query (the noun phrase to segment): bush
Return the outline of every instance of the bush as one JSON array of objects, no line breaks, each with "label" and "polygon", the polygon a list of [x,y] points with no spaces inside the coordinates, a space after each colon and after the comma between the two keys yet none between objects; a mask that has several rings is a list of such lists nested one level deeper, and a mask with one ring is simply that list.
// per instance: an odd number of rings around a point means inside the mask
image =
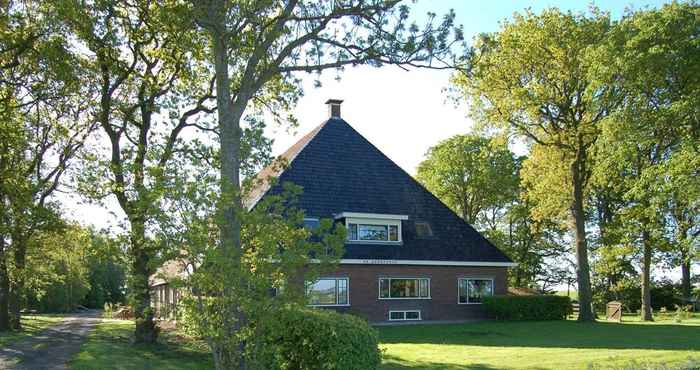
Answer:
[{"label": "bush", "polygon": [[297,370],[312,369],[345,370],[368,369],[377,369],[381,361],[381,355],[378,345],[378,333],[367,322],[358,317],[329,310],[308,308],[288,307],[278,312],[274,320],[265,320],[261,332],[259,347],[265,354],[268,364],[265,368],[293,369]]},{"label": "bush", "polygon": [[484,300],[484,306],[489,314],[500,320],[562,320],[572,313],[572,305],[569,297],[550,295],[532,296],[498,296],[486,297]]}]

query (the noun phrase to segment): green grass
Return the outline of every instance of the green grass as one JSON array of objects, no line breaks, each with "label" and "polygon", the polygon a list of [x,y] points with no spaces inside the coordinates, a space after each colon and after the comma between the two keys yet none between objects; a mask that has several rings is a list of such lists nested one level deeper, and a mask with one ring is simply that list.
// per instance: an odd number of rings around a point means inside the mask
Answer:
[{"label": "green grass", "polygon": [[478,369],[563,369],[654,368],[663,364],[672,368],[690,364],[695,368],[700,368],[700,316],[678,324],[673,321],[672,316],[665,316],[652,323],[635,322],[626,317],[624,323],[599,322],[591,324],[580,324],[574,321],[529,322],[484,322],[449,325],[426,325],[379,327],[384,356],[383,370],[427,369],[455,370]]},{"label": "green grass", "polygon": [[28,337],[35,335],[51,325],[58,323],[63,319],[63,315],[52,315],[49,314],[45,315],[24,315],[21,317],[21,321],[23,329],[20,331],[4,332],[0,332],[0,347],[2,347],[16,343]]},{"label": "green grass", "polygon": [[164,370],[175,369],[191,370],[196,369],[213,369],[213,362],[211,356],[206,348],[202,343],[171,331],[162,333],[158,343],[153,345],[132,345],[134,325],[133,321],[110,320],[104,319],[90,335],[87,341],[82,346],[80,351],[73,359],[70,364],[72,370],[112,369],[116,370],[143,369],[160,369]]}]

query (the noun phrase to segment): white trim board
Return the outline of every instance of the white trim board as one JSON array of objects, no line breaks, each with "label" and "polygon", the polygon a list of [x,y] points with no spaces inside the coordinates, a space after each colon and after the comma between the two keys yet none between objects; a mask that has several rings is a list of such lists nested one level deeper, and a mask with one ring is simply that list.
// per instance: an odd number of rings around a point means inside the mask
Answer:
[{"label": "white trim board", "polygon": [[371,213],[347,212],[343,212],[334,215],[334,219],[347,218],[362,218],[371,219],[392,220],[408,220],[408,215],[383,214]]},{"label": "white trim board", "polygon": [[381,265],[411,265],[434,266],[462,266],[485,267],[515,267],[519,264],[512,262],[490,262],[468,261],[444,261],[422,260],[390,260],[368,259],[341,259],[339,264],[358,264]]}]

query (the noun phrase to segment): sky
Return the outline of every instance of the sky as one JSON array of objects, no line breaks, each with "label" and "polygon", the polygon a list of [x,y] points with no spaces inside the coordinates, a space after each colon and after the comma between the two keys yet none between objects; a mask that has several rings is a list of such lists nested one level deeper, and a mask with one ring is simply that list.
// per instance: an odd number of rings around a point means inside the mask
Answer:
[{"label": "sky", "polygon": [[[320,88],[313,88],[313,75],[305,81],[305,95],[298,104],[295,113],[301,125],[293,132],[278,128],[268,130],[268,134],[275,139],[272,153],[280,154],[306,133],[325,120],[328,115],[324,102],[330,98],[343,99],[342,115],[345,120],[390,158],[411,175],[415,175],[417,165],[422,161],[427,150],[439,142],[452,136],[469,132],[473,123],[467,116],[467,108],[449,99],[445,90],[449,85],[451,71],[416,69],[407,71],[395,66],[376,68],[362,66],[346,69],[337,82],[335,72],[328,72],[322,75]],[[592,3],[610,13],[613,18],[619,18],[626,8],[642,9],[662,5],[663,1],[579,1],[514,1],[422,0],[411,6],[417,19],[431,10],[439,16],[454,8],[457,24],[463,25],[466,39],[470,40],[479,33],[497,31],[502,20],[512,17],[514,12],[520,12],[529,7],[535,12],[554,6],[564,10],[579,12],[586,11]]]},{"label": "sky", "polygon": [[[346,68],[338,82],[335,71],[321,75],[321,87],[317,88],[313,86],[314,75],[309,75],[304,82],[305,97],[301,98],[294,112],[300,124],[294,131],[277,127],[267,129],[267,135],[274,138],[273,154],[279,154],[327,118],[328,112],[324,102],[330,98],[343,99],[342,115],[345,120],[390,158],[412,175],[428,149],[440,141],[455,135],[469,132],[473,123],[467,116],[466,107],[449,100],[445,90],[449,85],[450,71],[420,69],[407,71],[394,66],[379,68],[364,67]],[[501,20],[511,17],[514,12],[519,12],[529,7],[536,12],[548,7],[556,6],[563,10],[586,11],[592,2],[579,0],[571,1],[514,1],[422,0],[410,5],[413,14],[419,22],[429,10],[439,16],[453,9],[456,13],[456,23],[463,25],[467,41],[480,32],[497,32]],[[85,224],[103,228],[115,224],[122,214],[115,202],[108,202],[110,209],[83,203],[76,197],[62,198],[70,212],[67,216]],[[640,9],[649,6],[659,6],[662,1],[598,1],[593,3],[617,18],[629,7]]]}]

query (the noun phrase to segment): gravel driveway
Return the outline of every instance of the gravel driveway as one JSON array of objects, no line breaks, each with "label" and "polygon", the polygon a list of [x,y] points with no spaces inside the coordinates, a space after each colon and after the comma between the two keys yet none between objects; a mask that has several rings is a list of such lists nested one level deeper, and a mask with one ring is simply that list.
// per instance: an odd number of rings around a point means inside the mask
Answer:
[{"label": "gravel driveway", "polygon": [[4,348],[0,348],[0,369],[23,369],[41,370],[68,369],[67,363],[79,350],[81,345],[86,339],[91,330],[100,322],[100,310],[89,310],[84,312],[68,315],[59,323],[51,326],[35,336],[25,339]]}]

